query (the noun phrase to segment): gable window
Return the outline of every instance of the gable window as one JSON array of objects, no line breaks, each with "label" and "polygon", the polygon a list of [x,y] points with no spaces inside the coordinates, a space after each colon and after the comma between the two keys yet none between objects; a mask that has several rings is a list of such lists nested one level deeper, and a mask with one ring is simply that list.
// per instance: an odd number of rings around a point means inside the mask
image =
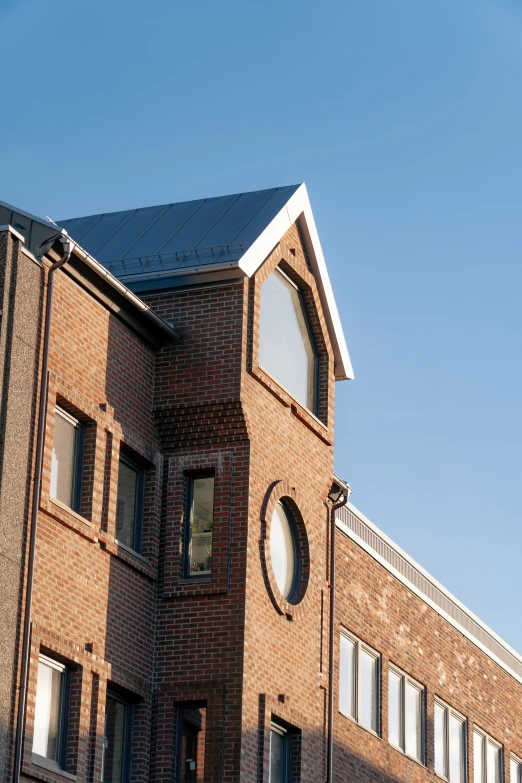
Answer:
[{"label": "gable window", "polygon": [[464,783],[465,777],[466,720],[460,714],[436,698],[434,712],[435,756],[435,771],[452,783]]},{"label": "gable window", "polygon": [[118,475],[118,486],[116,516],[116,539],[121,543],[137,552],[141,551],[143,508],[143,495],[144,473],[142,469],[125,457],[120,456]]},{"label": "gable window", "polygon": [[484,732],[476,727],[473,732],[473,739],[474,783],[501,783],[502,779],[502,760],[501,745]]},{"label": "gable window", "polygon": [[185,576],[199,576],[211,574],[213,525],[214,517],[214,473],[207,473],[188,477],[188,504],[186,516],[185,539]]},{"label": "gable window", "polygon": [[75,511],[80,512],[81,492],[83,461],[84,428],[80,422],[58,406],[56,409],[51,471],[51,483],[50,492],[51,496]]},{"label": "gable window", "polygon": [[64,769],[66,764],[69,687],[70,672],[64,665],[44,655],[40,655],[38,669],[34,723],[34,730],[32,751],[35,756],[46,760],[60,769]]},{"label": "gable window", "polygon": [[107,692],[106,704],[102,773],[102,783],[125,783],[129,780],[130,770],[130,759],[132,728],[132,705],[128,703],[112,692]]},{"label": "gable window", "polygon": [[265,370],[294,397],[310,411],[315,412],[316,402],[316,353],[306,316],[301,295],[297,287],[278,267],[261,286],[260,316],[259,365]]},{"label": "gable window", "polygon": [[344,714],[374,732],[378,733],[379,693],[379,654],[343,629],[340,638],[339,691],[339,710]]},{"label": "gable window", "polygon": [[390,743],[408,755],[423,763],[424,757],[424,688],[410,677],[394,667],[390,667],[389,672],[388,710],[389,738]]}]

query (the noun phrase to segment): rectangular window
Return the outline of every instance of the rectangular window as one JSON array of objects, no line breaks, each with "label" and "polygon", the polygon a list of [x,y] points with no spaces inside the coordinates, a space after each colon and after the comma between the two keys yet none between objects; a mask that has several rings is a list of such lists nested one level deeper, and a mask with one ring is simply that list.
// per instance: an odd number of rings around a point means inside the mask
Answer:
[{"label": "rectangular window", "polygon": [[143,492],[144,484],[144,473],[142,469],[125,457],[121,456],[119,461],[117,502],[116,513],[116,538],[121,543],[137,552],[141,551],[143,508],[144,496]]},{"label": "rectangular window", "polygon": [[502,779],[502,760],[501,745],[479,729],[474,729],[473,734],[474,779],[474,783],[501,783]]},{"label": "rectangular window", "polygon": [[185,535],[185,576],[196,576],[207,575],[211,573],[214,506],[214,475],[209,473],[204,475],[190,476],[188,480],[188,496],[187,521]]},{"label": "rectangular window", "polygon": [[424,687],[396,668],[389,667],[389,712],[388,716],[389,728],[389,739],[390,743],[408,755],[424,763]]},{"label": "rectangular window", "polygon": [[378,734],[379,722],[379,654],[343,629],[340,639],[339,701],[339,710],[344,714],[374,732]]},{"label": "rectangular window", "polygon": [[106,701],[102,778],[103,783],[126,783],[130,777],[130,760],[132,736],[132,705],[123,700],[115,694],[108,691]]},{"label": "rectangular window", "polygon": [[178,737],[177,746],[176,783],[204,783],[206,719],[206,705],[202,703],[187,703],[178,707],[177,714],[177,733]]},{"label": "rectangular window", "polygon": [[32,752],[37,756],[45,758],[54,763],[60,768],[65,769],[66,760],[69,689],[69,672],[65,666],[50,658],[41,655],[39,659],[34,722],[34,730]]},{"label": "rectangular window", "polygon": [[291,763],[291,737],[287,729],[276,723],[272,723],[270,734],[270,760],[269,783],[290,783]]},{"label": "rectangular window", "polygon": [[79,421],[60,408],[56,408],[54,435],[52,452],[51,481],[50,495],[76,512],[80,511],[82,473],[83,467],[83,456],[84,428]]},{"label": "rectangular window", "polygon": [[510,759],[510,783],[522,783],[522,761],[518,758],[511,754]]},{"label": "rectangular window", "polygon": [[452,783],[465,783],[465,777],[466,720],[450,707],[439,700],[435,700],[434,724],[435,740],[435,771]]}]

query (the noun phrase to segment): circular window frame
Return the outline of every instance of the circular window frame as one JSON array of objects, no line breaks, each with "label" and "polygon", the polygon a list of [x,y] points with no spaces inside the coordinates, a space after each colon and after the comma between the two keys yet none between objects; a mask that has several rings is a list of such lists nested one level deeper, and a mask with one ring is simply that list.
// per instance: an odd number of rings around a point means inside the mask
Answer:
[{"label": "circular window frame", "polygon": [[[273,605],[280,615],[285,615],[289,620],[297,619],[305,610],[309,591],[310,575],[310,552],[307,531],[301,510],[304,506],[295,487],[286,481],[276,481],[269,487],[261,513],[261,530],[260,549],[262,570],[266,588]],[[277,503],[281,504],[289,518],[289,522],[293,529],[294,543],[296,550],[297,560],[296,564],[297,572],[295,579],[297,583],[289,596],[290,600],[282,595],[275,578],[272,566],[270,547],[270,540],[272,517]]]}]

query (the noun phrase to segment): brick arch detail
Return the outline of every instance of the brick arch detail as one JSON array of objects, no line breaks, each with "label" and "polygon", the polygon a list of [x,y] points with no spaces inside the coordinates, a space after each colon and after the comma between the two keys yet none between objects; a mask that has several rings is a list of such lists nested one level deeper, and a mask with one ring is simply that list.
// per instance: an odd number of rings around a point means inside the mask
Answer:
[{"label": "brick arch detail", "polygon": [[[307,611],[308,597],[312,591],[313,574],[305,518],[308,514],[306,502],[292,482],[285,480],[276,480],[269,486],[262,504],[260,516],[261,528],[259,545],[261,565],[266,588],[270,598],[276,610],[290,620],[298,619]],[[284,598],[278,586],[273,572],[270,553],[270,544],[271,520],[275,506],[278,501],[283,502],[288,512],[292,515],[297,535],[300,560],[300,582],[295,603],[291,603]]]}]

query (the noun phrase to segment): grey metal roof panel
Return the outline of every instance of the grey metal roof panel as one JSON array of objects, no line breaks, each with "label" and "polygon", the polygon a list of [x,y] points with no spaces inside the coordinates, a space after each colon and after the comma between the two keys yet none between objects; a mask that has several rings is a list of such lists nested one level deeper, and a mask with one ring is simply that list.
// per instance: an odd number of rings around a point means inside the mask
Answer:
[{"label": "grey metal roof panel", "polygon": [[35,255],[39,258],[56,238],[60,236],[61,228],[57,227],[54,223],[46,219],[41,218],[19,209],[5,202],[0,201],[0,225],[10,225],[24,237],[26,247]]},{"label": "grey metal roof panel", "polygon": [[137,209],[133,211],[110,213],[59,221],[59,225],[65,228],[71,237],[121,279],[154,276],[181,269],[218,266],[236,262],[275,217],[299,186],[297,185],[239,194]]}]

